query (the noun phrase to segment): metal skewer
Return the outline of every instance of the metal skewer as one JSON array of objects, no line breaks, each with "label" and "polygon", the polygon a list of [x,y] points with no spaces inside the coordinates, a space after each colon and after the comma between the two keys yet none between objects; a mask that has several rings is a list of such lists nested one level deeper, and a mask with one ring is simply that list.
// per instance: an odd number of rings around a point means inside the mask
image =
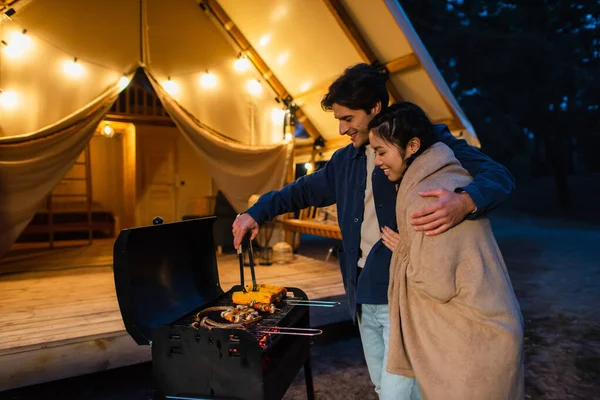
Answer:
[{"label": "metal skewer", "polygon": [[290,335],[299,336],[316,336],[322,334],[322,330],[318,329],[310,328],[303,328],[281,327],[272,327],[268,328],[260,328],[262,329],[254,332],[269,334]]},{"label": "metal skewer", "polygon": [[297,299],[289,298],[285,301],[291,305],[303,306],[322,307],[326,307],[330,308],[339,306],[341,302],[329,301],[310,300],[302,299]]}]

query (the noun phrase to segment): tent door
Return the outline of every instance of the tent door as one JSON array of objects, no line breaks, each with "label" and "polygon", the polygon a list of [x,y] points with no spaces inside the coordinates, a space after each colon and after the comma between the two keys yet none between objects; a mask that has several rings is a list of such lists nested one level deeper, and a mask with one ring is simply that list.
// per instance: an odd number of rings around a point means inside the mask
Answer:
[{"label": "tent door", "polygon": [[140,218],[137,222],[138,225],[150,225],[154,217],[159,216],[163,218],[164,222],[172,222],[177,220],[177,188],[176,183],[177,141],[176,137],[164,136],[147,136],[141,139],[141,162],[142,172],[140,199]]}]

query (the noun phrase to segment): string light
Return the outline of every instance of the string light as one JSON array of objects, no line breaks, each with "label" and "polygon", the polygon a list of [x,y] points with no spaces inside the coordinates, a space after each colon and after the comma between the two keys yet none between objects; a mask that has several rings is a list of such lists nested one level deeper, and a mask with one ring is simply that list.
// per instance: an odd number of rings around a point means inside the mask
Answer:
[{"label": "string light", "polygon": [[239,58],[234,61],[234,69],[239,72],[243,72],[247,71],[250,67],[251,66],[251,62],[249,60],[246,55],[240,54]]},{"label": "string light", "polygon": [[179,89],[179,88],[176,82],[172,81],[170,77],[168,77],[167,81],[163,82],[162,85],[164,89],[169,95],[174,96],[178,93]]},{"label": "string light", "polygon": [[208,88],[213,88],[217,86],[217,78],[215,74],[211,73],[207,70],[200,78],[200,83],[203,87]]},{"label": "string light", "polygon": [[1,42],[4,46],[4,54],[11,58],[18,58],[24,55],[25,51],[31,46],[31,42],[30,38],[26,34],[27,30],[25,29],[21,32],[17,32],[13,33],[13,34],[8,42],[3,40]]},{"label": "string light", "polygon": [[124,75],[119,79],[118,85],[120,89],[121,90],[122,90],[128,86],[130,82],[130,79]]},{"label": "string light", "polygon": [[308,91],[312,86],[312,82],[308,81],[304,82],[300,85],[300,92],[303,93]]},{"label": "string light", "polygon": [[82,76],[84,72],[84,68],[83,68],[82,64],[77,62],[77,57],[76,57],[71,61],[66,61],[64,64],[64,72],[71,76],[75,78],[78,78]]},{"label": "string light", "polygon": [[262,86],[258,80],[254,79],[247,81],[247,89],[250,94],[257,97],[262,93]]},{"label": "string light", "polygon": [[102,134],[107,137],[110,138],[114,136],[115,132],[111,125],[110,125],[107,121],[101,131]]},{"label": "string light", "polygon": [[18,97],[14,92],[8,91],[4,91],[0,89],[0,104],[2,108],[9,109],[14,109],[18,104]]},{"label": "string light", "polygon": [[271,35],[269,34],[264,34],[259,40],[259,46],[263,47],[267,45],[270,41],[271,39]]},{"label": "string light", "polygon": [[284,65],[288,60],[289,58],[289,54],[288,52],[284,52],[279,55],[277,59],[277,63],[280,65]]},{"label": "string light", "polygon": [[273,108],[271,112],[271,118],[273,123],[276,124],[282,124],[284,120],[285,116],[285,110],[278,108]]}]

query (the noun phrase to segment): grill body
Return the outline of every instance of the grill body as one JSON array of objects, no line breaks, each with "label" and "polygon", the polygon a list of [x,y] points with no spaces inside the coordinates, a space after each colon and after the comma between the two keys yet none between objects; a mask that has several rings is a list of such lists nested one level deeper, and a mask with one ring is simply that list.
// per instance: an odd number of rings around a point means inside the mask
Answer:
[{"label": "grill body", "polygon": [[[231,293],[242,288],[237,285],[226,293],[220,288],[212,230],[213,217],[123,230],[115,242],[114,255],[115,284],[120,308],[127,331],[139,345],[150,345],[157,398],[268,400],[281,399],[302,367],[304,367],[308,398],[314,398],[310,365],[311,337],[273,334],[262,332],[266,329],[287,328],[309,328],[309,307],[289,305],[284,300],[273,315],[261,313],[263,319],[245,329],[195,328],[191,326],[196,313],[209,307],[231,305]],[[295,297],[307,299],[306,294],[298,288],[287,288]],[[220,320],[219,311],[208,315],[212,320]]]},{"label": "grill body", "polygon": [[[308,308],[284,305],[280,312],[246,330],[236,329],[218,329],[192,328],[187,324],[192,318],[193,314],[169,326],[161,326],[154,329],[152,352],[154,373],[160,387],[165,395],[193,398],[254,399],[281,399],[299,371],[309,360],[311,342],[310,337],[269,334],[259,332],[260,328],[273,326],[300,327],[309,327]],[[224,299],[231,298],[229,291],[215,303],[222,303]],[[298,295],[299,289],[289,288]]]}]

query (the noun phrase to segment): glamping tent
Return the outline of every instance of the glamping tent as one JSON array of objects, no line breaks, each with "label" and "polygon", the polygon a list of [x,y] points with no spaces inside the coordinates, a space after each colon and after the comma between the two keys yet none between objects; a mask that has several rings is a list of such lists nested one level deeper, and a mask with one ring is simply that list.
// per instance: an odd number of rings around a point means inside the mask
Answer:
[{"label": "glamping tent", "polygon": [[[389,76],[388,87],[393,100],[410,100],[424,107],[433,121],[446,123],[454,134],[478,146],[477,136],[396,0],[313,0],[297,2],[284,0],[172,0],[167,2],[151,0],[4,0],[0,6],[2,14],[0,80],[0,254],[4,254],[40,209],[71,205],[77,202],[108,211],[119,220],[118,228],[148,224],[152,215],[161,214],[174,221],[187,214],[205,213],[218,188],[238,212],[244,209],[250,195],[279,187],[293,176],[293,164],[326,160],[338,148],[349,144],[345,137],[340,137],[333,116],[321,110],[319,101],[330,83],[348,66],[364,61],[378,66]],[[309,139],[283,135],[295,121],[307,131]],[[129,84],[136,70],[144,75],[147,85]]]},{"label": "glamping tent", "polygon": [[[201,0],[3,0],[0,9],[0,258],[23,232],[47,232],[30,222],[41,216],[52,237],[53,229],[81,229],[70,222],[54,227],[59,216],[86,214],[89,230],[93,216],[111,215],[112,225],[96,219],[98,229],[111,230],[148,224],[158,214],[168,221],[210,213],[218,189],[237,212],[244,210],[250,196],[278,188],[294,177],[294,164],[327,160],[335,150],[350,143],[339,135],[335,118],[320,109],[320,100],[330,83],[347,67],[362,62],[372,63],[389,76],[388,87],[393,100],[410,100],[424,107],[433,121],[447,124],[454,134],[477,146],[478,138],[396,0]],[[148,349],[140,350],[125,332],[115,297],[110,265],[110,243],[104,241],[107,255],[87,274],[65,271],[61,254],[53,258],[59,273],[2,279],[8,298],[1,313],[7,322],[0,331],[0,390],[148,360]],[[69,297],[39,292],[53,287],[69,290]],[[293,127],[306,132],[308,137],[295,137]],[[70,291],[76,288],[86,296],[76,297]]]}]

